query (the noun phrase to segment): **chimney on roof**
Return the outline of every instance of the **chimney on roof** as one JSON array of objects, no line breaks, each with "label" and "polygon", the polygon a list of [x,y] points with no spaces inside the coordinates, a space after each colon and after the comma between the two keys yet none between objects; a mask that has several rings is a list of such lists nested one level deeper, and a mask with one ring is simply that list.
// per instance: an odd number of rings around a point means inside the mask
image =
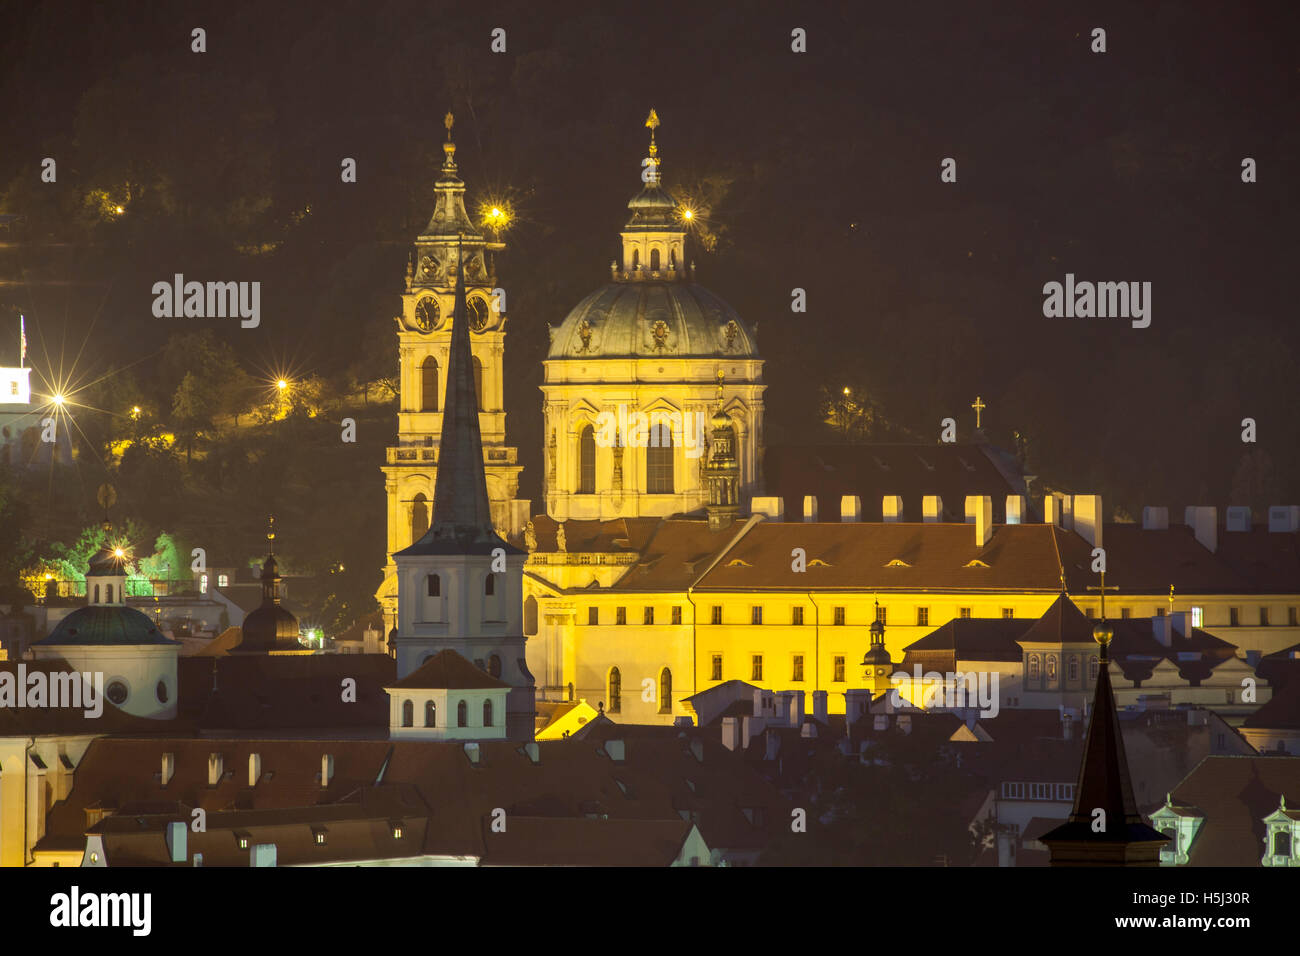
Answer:
[{"label": "chimney on roof", "polygon": [[1191,635],[1192,628],[1191,611],[1180,611],[1165,617],[1172,620],[1172,626],[1175,631],[1185,638]]},{"label": "chimney on roof", "polygon": [[770,520],[779,521],[784,520],[784,500],[779,497],[754,497],[751,504],[752,514],[762,515]]},{"label": "chimney on roof", "polygon": [[803,521],[808,522],[814,522],[818,521],[818,499],[814,496],[804,496],[802,505],[803,513]]},{"label": "chimney on roof", "polygon": [[903,521],[904,511],[903,502],[901,496],[893,495],[887,495],[882,497],[882,517],[885,522],[899,522]]},{"label": "chimney on roof", "polygon": [[1172,615],[1167,615],[1152,617],[1153,631],[1153,635],[1156,641],[1166,648],[1172,646]]},{"label": "chimney on roof", "polygon": [[1167,530],[1169,522],[1168,508],[1164,506],[1144,506],[1142,524],[1143,530]]},{"label": "chimney on roof", "polygon": [[254,844],[250,850],[250,867],[277,867],[277,849],[276,844],[270,843],[268,844]]},{"label": "chimney on roof", "polygon": [[992,500],[990,496],[967,496],[965,500],[966,521],[975,525],[975,543],[977,547],[983,547],[988,544],[993,532],[992,523]]},{"label": "chimney on roof", "polygon": [[184,863],[187,859],[187,823],[178,821],[172,821],[167,824],[166,835],[166,841],[170,862],[175,863]]},{"label": "chimney on roof", "polygon": [[771,761],[777,759],[780,751],[781,740],[779,736],[771,730],[767,730],[764,734],[765,750],[765,760]]},{"label": "chimney on roof", "polygon": [[1269,509],[1269,532],[1292,533],[1300,529],[1300,506],[1273,505]]},{"label": "chimney on roof", "polygon": [[779,716],[783,715],[785,723],[792,727],[800,727],[804,717],[804,692],[800,690],[779,691],[778,697],[781,702],[779,706]]},{"label": "chimney on roof", "polygon": [[841,522],[853,522],[860,521],[862,517],[861,497],[857,496],[851,496],[847,495],[841,497]]},{"label": "chimney on roof", "polygon": [[850,724],[866,716],[869,711],[871,699],[871,691],[864,688],[859,689],[852,689],[845,691],[846,707],[846,722]]},{"label": "chimney on roof", "polygon": [[224,756],[220,753],[210,753],[208,764],[208,786],[215,786],[220,782],[224,771]]},{"label": "chimney on roof", "polygon": [[1231,506],[1226,509],[1226,532],[1247,532],[1251,531],[1252,520],[1251,509],[1246,506]]},{"label": "chimney on roof", "polygon": [[624,762],[626,755],[626,747],[624,739],[610,739],[605,742],[604,748],[611,761],[617,763]]},{"label": "chimney on roof", "polygon": [[722,744],[728,751],[736,751],[741,745],[741,721],[735,717],[725,717],[722,721]]},{"label": "chimney on roof", "polygon": [[1101,496],[1094,494],[1073,496],[1072,512],[1075,531],[1094,548],[1103,548],[1103,513]]},{"label": "chimney on roof", "polygon": [[1005,505],[1005,522],[1008,526],[1022,524],[1026,516],[1026,498],[1021,495],[1007,495]]},{"label": "chimney on roof", "polygon": [[526,756],[535,765],[540,763],[540,748],[538,743],[534,741],[530,741],[525,743],[523,748]]},{"label": "chimney on roof", "polygon": [[925,495],[922,502],[923,521],[928,523],[939,522],[943,520],[943,502],[941,497],[936,495]]},{"label": "chimney on roof", "polygon": [[1184,520],[1187,525],[1192,528],[1196,539],[1199,543],[1212,553],[1217,550],[1217,508],[1212,506],[1186,506]]},{"label": "chimney on roof", "polygon": [[788,725],[789,721],[789,714],[790,700],[787,696],[788,692],[775,693],[775,712],[774,714],[775,722],[780,725]]},{"label": "chimney on roof", "polygon": [[335,769],[333,754],[323,754],[321,761],[320,781],[322,788],[327,787],[332,783],[334,777]]},{"label": "chimney on roof", "polygon": [[1059,527],[1062,526],[1061,505],[1061,497],[1055,494],[1048,493],[1044,496],[1043,505],[1043,509],[1044,523],[1054,525]]},{"label": "chimney on roof", "polygon": [[822,723],[826,723],[828,718],[828,692],[823,690],[815,690],[812,694],[813,710],[812,715],[814,720]]},{"label": "chimney on roof", "polygon": [[175,772],[175,757],[174,753],[162,753],[161,760],[161,786],[166,787],[173,777]]},{"label": "chimney on roof", "polygon": [[753,694],[753,717],[768,717],[776,715],[774,691],[754,687]]},{"label": "chimney on roof", "polygon": [[746,716],[741,719],[741,747],[747,750],[752,740],[766,729],[767,721],[764,717],[756,716]]},{"label": "chimney on roof", "polygon": [[260,754],[256,753],[252,753],[249,757],[248,774],[248,783],[249,787],[256,787],[262,775],[262,759]]}]

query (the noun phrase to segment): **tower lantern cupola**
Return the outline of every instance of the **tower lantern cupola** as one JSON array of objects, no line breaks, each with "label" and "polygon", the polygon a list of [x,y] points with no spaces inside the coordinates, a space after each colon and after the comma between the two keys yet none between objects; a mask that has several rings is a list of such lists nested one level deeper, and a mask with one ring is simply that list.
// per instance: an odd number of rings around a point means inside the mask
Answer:
[{"label": "tower lantern cupola", "polygon": [[125,604],[125,586],[127,575],[127,556],[123,547],[113,543],[111,536],[112,524],[106,520],[103,525],[106,537],[104,545],[89,558],[86,576],[87,604],[93,606],[121,606]]},{"label": "tower lantern cupola", "polygon": [[656,113],[652,108],[645,124],[651,131],[648,154],[642,161],[642,190],[627,203],[632,215],[622,231],[622,257],[621,270],[616,263],[613,271],[614,281],[683,281],[687,276],[685,257],[686,227],[680,205],[663,187],[661,164],[654,132],[660,124]]}]

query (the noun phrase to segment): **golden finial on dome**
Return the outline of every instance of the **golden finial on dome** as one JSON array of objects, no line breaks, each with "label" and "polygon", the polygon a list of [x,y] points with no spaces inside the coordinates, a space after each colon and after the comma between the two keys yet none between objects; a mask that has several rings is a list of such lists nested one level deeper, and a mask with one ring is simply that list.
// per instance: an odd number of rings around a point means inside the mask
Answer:
[{"label": "golden finial on dome", "polygon": [[451,131],[454,124],[454,117],[453,113],[449,111],[446,114],[444,118],[444,125],[447,131],[447,140],[451,142]]},{"label": "golden finial on dome", "polygon": [[657,145],[655,141],[655,130],[660,126],[660,121],[655,110],[652,108],[646,121],[645,126],[650,129],[651,133],[649,149],[649,155],[651,163],[657,169],[658,162],[657,155]]},{"label": "golden finial on dome", "polygon": [[268,531],[266,536],[268,541],[268,547],[269,553],[274,554],[274,544],[275,536],[274,523],[275,519],[273,514],[268,517]]}]

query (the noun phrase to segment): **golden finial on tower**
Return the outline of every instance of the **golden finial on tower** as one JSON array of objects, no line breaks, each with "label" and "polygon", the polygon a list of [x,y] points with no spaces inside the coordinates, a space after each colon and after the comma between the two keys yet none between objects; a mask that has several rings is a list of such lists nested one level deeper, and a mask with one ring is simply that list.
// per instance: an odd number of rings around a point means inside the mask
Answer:
[{"label": "golden finial on tower", "polygon": [[653,165],[657,166],[658,162],[657,157],[657,145],[655,141],[655,131],[660,124],[656,111],[652,108],[644,125],[651,130],[651,135],[649,149],[649,155]]},{"label": "golden finial on tower", "polygon": [[456,165],[454,158],[456,146],[452,139],[452,128],[454,124],[454,115],[449,111],[444,118],[444,125],[447,131],[447,141],[443,144],[444,156],[443,172],[449,176],[455,173]]},{"label": "golden finial on tower", "polygon": [[717,381],[717,397],[719,406],[721,406],[723,401],[723,389],[725,374],[720,368],[716,373]]},{"label": "golden finial on tower", "polygon": [[449,111],[446,114],[444,118],[444,125],[447,131],[447,140],[451,142],[451,133],[454,122],[454,117],[453,113]]},{"label": "golden finial on tower", "polygon": [[274,523],[275,519],[273,515],[269,515],[268,518],[268,531],[266,536],[268,541],[268,550],[272,555],[274,552],[274,544],[275,538]]}]

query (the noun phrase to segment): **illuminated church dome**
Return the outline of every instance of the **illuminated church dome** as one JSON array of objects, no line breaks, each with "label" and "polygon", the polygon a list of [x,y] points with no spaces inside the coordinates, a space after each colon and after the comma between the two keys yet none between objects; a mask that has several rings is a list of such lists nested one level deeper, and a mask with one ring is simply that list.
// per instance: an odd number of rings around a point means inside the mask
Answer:
[{"label": "illuminated church dome", "polygon": [[[610,281],[583,299],[558,326],[552,326],[543,384],[546,444],[546,513],[557,520],[666,515],[696,511],[709,503],[701,458],[714,412],[727,419],[735,440],[736,476],[729,506],[742,510],[759,484],[758,468],[763,416],[762,362],[753,329],[722,298],[695,282],[695,271],[687,253],[690,213],[664,186],[655,133],[660,121],[652,110],[645,125],[651,130],[649,154],[642,162],[641,188],[628,204],[630,215],[621,233],[622,258],[610,264]],[[622,427],[625,438],[611,441],[602,422],[621,415],[652,416],[655,439],[648,443]],[[713,398],[719,377],[725,378],[725,393]]]},{"label": "illuminated church dome", "polygon": [[234,653],[287,653],[304,654],[312,652],[299,643],[300,626],[297,618],[281,605],[280,585],[281,579],[273,551],[275,535],[272,518],[272,528],[268,533],[268,554],[261,571],[262,604],[246,616],[241,627],[241,641],[234,649]]}]

